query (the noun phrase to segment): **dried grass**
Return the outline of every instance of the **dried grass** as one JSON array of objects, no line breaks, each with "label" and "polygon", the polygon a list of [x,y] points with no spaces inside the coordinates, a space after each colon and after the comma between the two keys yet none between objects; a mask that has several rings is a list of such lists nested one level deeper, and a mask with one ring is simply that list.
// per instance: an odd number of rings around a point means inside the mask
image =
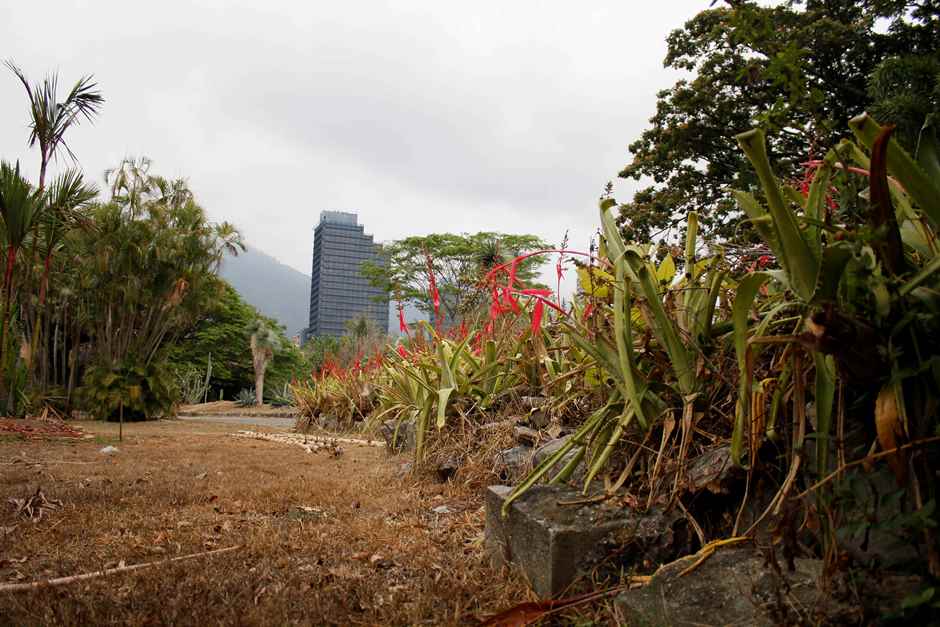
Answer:
[{"label": "dried grass", "polygon": [[514,423],[508,420],[480,425],[467,420],[461,420],[459,424],[449,425],[447,429],[437,433],[430,439],[424,462],[418,471],[425,480],[433,481],[437,479],[438,469],[444,465],[452,465],[457,467],[456,473],[449,481],[457,491],[469,498],[479,499],[483,489],[490,485],[502,483],[498,458],[501,451],[515,446],[513,434]]},{"label": "dried grass", "polygon": [[[235,428],[195,422],[163,421],[137,424],[125,429],[125,439],[117,455],[106,457],[97,450],[114,440],[116,425],[90,422],[82,427],[97,436],[96,441],[0,441],[0,460],[26,457],[44,462],[0,465],[0,501],[32,495],[40,485],[47,498],[62,500],[63,507],[47,513],[38,524],[23,523],[10,505],[0,511],[0,582],[13,583],[67,576],[127,564],[151,561],[233,545],[243,545],[242,550],[213,557],[211,562],[184,562],[47,589],[0,594],[1,622],[17,624],[179,623],[310,624],[455,624],[493,613],[530,597],[523,581],[512,573],[492,571],[484,558],[482,543],[483,514],[478,495],[464,485],[428,486],[395,474],[400,461],[373,447],[348,446],[341,456],[307,454],[300,447],[228,436]],[[449,514],[432,513],[437,505],[448,505]]]}]

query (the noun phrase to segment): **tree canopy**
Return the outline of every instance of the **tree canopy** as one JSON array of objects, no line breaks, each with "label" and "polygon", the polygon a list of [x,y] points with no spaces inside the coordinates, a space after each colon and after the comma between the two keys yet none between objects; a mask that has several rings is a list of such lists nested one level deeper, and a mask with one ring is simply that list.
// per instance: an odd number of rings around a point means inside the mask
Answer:
[{"label": "tree canopy", "polygon": [[222,279],[218,279],[218,295],[193,327],[171,349],[169,361],[181,372],[193,369],[205,372],[211,352],[212,367],[209,398],[218,398],[220,391],[225,398],[234,398],[238,392],[253,385],[253,368],[250,341],[253,322],[262,320],[278,337],[273,356],[266,370],[266,388],[271,392],[277,392],[294,378],[306,375],[306,362],[299,349],[289,342],[284,333],[283,327],[279,327],[274,320],[264,317],[253,307],[244,301],[235,289]]},{"label": "tree canopy", "polygon": [[660,234],[679,236],[678,227],[691,209],[697,211],[703,235],[729,239],[740,235],[737,210],[729,192],[732,188],[756,189],[756,181],[734,141],[734,135],[759,124],[771,140],[768,148],[781,177],[800,178],[802,162],[822,155],[844,135],[847,119],[877,104],[870,85],[874,72],[884,60],[901,55],[936,57],[940,40],[940,4],[934,0],[915,2],[883,0],[831,1],[792,1],[776,6],[761,6],[755,2],[737,1],[705,10],[668,36],[665,66],[692,74],[657,95],[657,107],[649,128],[628,147],[633,159],[620,173],[620,177],[651,182],[621,207],[621,224],[628,237],[641,240]]},{"label": "tree canopy", "polygon": [[[474,312],[485,299],[480,281],[488,270],[525,253],[550,247],[535,235],[516,235],[491,232],[480,232],[475,234],[436,234],[410,237],[387,244],[382,250],[388,262],[385,267],[367,263],[363,270],[374,286],[388,290],[393,298],[403,302],[410,301],[425,313],[433,314],[434,307],[429,290],[429,262],[435,276],[436,286],[440,293],[440,306],[444,320],[455,321]],[[524,283],[533,283],[542,262],[539,258],[530,258],[519,264],[517,278]]]}]

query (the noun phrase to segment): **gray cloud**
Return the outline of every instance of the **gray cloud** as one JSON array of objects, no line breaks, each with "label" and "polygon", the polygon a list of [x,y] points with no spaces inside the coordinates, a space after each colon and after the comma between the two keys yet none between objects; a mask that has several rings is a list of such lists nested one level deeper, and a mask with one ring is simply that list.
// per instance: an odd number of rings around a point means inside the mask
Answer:
[{"label": "gray cloud", "polygon": [[[239,224],[251,243],[303,271],[309,271],[311,229],[321,209],[354,209],[377,239],[388,240],[417,232],[493,230],[536,233],[555,242],[570,228],[573,246],[584,247],[596,226],[595,201],[603,186],[628,160],[626,145],[641,132],[653,111],[656,92],[676,79],[661,67],[667,33],[706,6],[701,0],[675,0],[666,4],[607,2],[603,7],[561,2],[276,3],[168,2],[133,7],[118,2],[28,3],[0,8],[0,39],[5,57],[13,57],[34,80],[57,68],[64,83],[94,72],[108,101],[96,125],[76,129],[70,140],[84,170],[95,177],[126,154],[148,154],[161,174],[186,176],[211,216]],[[37,156],[26,149],[26,100],[12,76],[0,76],[0,156],[20,160],[34,173]],[[629,195],[630,183],[618,183],[618,195]]]}]

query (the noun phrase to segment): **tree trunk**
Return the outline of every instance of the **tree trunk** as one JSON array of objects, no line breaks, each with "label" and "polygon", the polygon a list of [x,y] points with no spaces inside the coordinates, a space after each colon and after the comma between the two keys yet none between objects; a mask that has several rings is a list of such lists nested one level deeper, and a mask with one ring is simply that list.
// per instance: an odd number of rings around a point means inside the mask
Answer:
[{"label": "tree trunk", "polygon": [[73,397],[76,383],[78,364],[78,359],[81,333],[80,326],[76,325],[73,348],[68,356],[69,365],[68,372],[68,379],[66,399],[66,414],[67,418],[71,418]]},{"label": "tree trunk", "polygon": [[10,311],[10,307],[12,298],[12,278],[16,255],[16,248],[13,246],[8,246],[7,253],[7,261],[4,278],[4,300],[2,324],[2,332],[0,332],[0,390],[7,388],[5,379],[6,369],[6,350]]},{"label": "tree trunk", "polygon": [[255,383],[256,405],[259,406],[263,405],[264,372],[264,366],[255,369]]},{"label": "tree trunk", "polygon": [[51,252],[45,257],[43,273],[40,280],[40,285],[38,303],[30,347],[30,353],[27,359],[27,380],[31,383],[35,383],[35,369],[36,355],[38,350],[42,327],[44,320],[44,309],[52,256]]}]

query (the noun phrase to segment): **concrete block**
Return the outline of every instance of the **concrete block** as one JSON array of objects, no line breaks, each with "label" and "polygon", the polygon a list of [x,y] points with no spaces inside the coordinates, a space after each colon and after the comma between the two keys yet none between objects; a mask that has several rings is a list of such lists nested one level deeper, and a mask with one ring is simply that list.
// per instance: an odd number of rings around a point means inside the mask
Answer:
[{"label": "concrete block", "polygon": [[486,522],[485,531],[485,547],[492,563],[497,566],[511,563],[521,568],[534,591],[544,599],[562,592],[580,575],[607,552],[606,541],[614,537],[620,543],[627,536],[639,533],[653,537],[663,535],[666,525],[661,514],[639,515],[611,502],[580,505],[562,505],[558,503],[582,499],[580,492],[566,486],[550,485],[535,485],[512,504],[506,518],[501,518],[500,509],[513,488],[501,485],[488,487],[485,497]]},{"label": "concrete block", "polygon": [[[567,442],[571,435],[561,437],[548,441],[537,449],[533,457],[532,462],[533,467],[537,467],[546,459],[555,453]],[[576,446],[570,450],[553,468],[548,475],[549,479],[562,470],[570,460],[572,460],[577,454]],[[578,485],[582,485],[587,473],[587,466],[582,461],[569,478],[569,482]]]}]

